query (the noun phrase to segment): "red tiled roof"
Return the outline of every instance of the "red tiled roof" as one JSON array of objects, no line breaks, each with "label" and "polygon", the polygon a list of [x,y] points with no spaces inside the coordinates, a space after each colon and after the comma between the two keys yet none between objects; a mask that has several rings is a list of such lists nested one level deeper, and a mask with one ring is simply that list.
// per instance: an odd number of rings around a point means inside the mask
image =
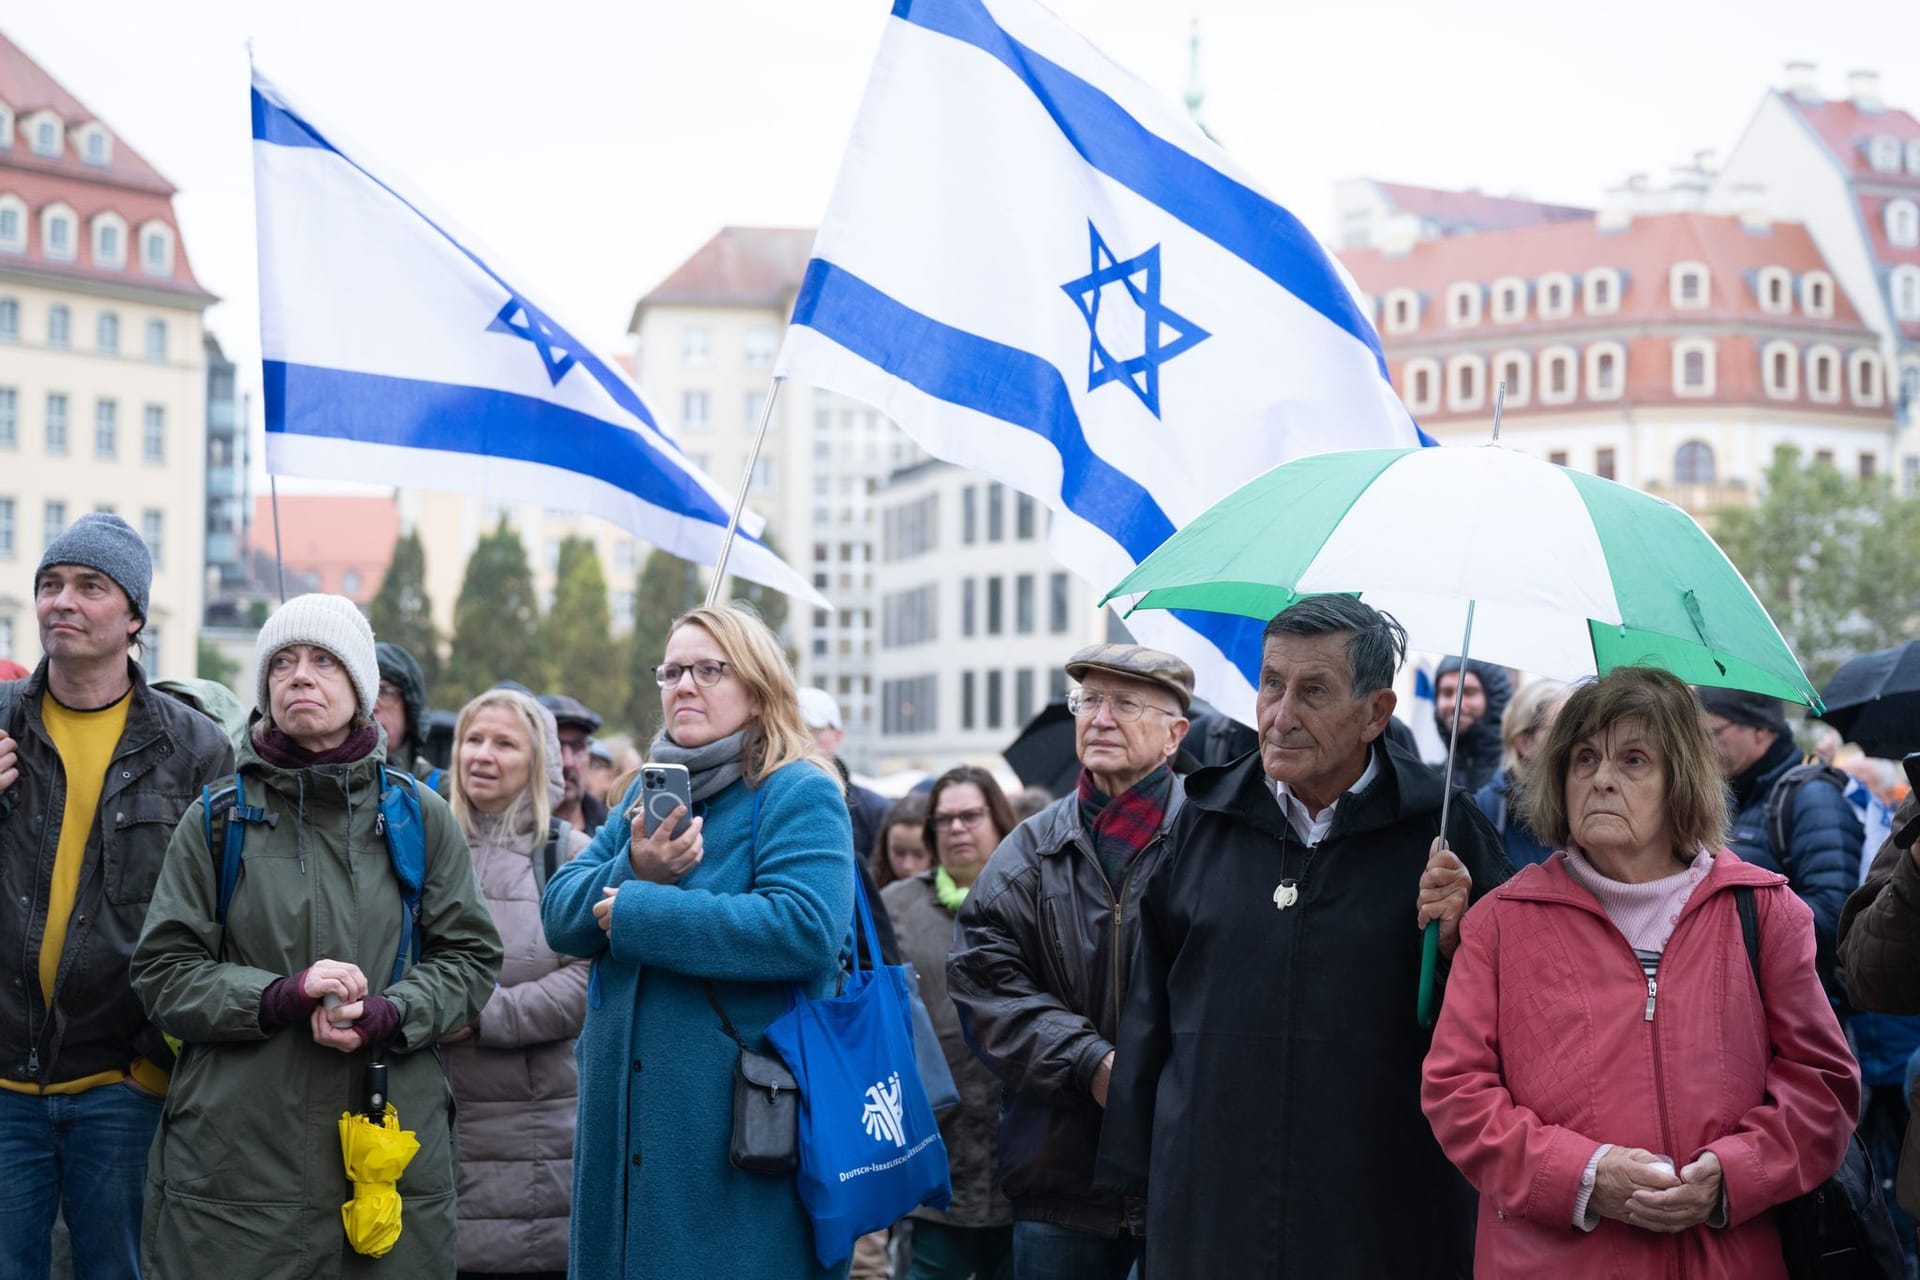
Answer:
[{"label": "red tiled roof", "polygon": [[1885,108],[1877,112],[1862,112],[1851,100],[1807,101],[1790,94],[1781,94],[1790,107],[1804,119],[1839,161],[1844,171],[1856,177],[1869,177],[1874,180],[1920,186],[1920,176],[1906,172],[1904,165],[1899,173],[1883,173],[1872,167],[1864,144],[1873,136],[1892,136],[1904,142],[1920,137],[1920,121],[1903,109]]},{"label": "red tiled roof", "polygon": [[1475,191],[1457,191],[1377,181],[1373,185],[1401,212],[1410,213],[1462,230],[1491,231],[1593,218],[1594,211],[1587,208],[1544,203],[1517,197],[1499,197]]},{"label": "red tiled roof", "polygon": [[72,130],[87,122],[103,123],[21,48],[0,32],[0,99],[16,112],[16,126],[42,109],[52,109],[65,124],[69,133],[60,158],[39,156],[17,135],[12,149],[0,151],[0,160],[5,166],[111,184],[170,196],[176,189],[114,130],[107,129],[112,138],[110,163],[103,166],[85,163],[76,149]]},{"label": "red tiled roof", "polygon": [[779,306],[800,284],[817,232],[806,228],[764,228],[727,226],[721,230],[636,304],[631,332],[637,330],[640,309],[655,305],[690,305],[758,307]]},{"label": "red tiled roof", "polygon": [[[390,497],[283,495],[279,500],[279,524],[284,566],[289,577],[310,576],[316,583],[314,590],[346,595],[364,606],[376,595],[400,531],[397,503]],[[253,552],[271,564],[275,545],[274,516],[271,497],[257,497],[251,531]],[[354,591],[345,590],[344,581],[350,571],[358,576]]]}]

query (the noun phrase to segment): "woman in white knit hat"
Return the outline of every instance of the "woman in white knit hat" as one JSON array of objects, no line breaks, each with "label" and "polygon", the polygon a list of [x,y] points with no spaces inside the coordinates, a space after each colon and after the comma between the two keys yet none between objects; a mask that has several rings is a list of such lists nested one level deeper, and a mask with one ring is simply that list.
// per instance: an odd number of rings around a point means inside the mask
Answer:
[{"label": "woman in white knit hat", "polygon": [[[205,1275],[211,1267],[247,1277],[454,1276],[455,1184],[448,1084],[435,1044],[475,1021],[492,992],[501,961],[501,943],[474,878],[467,843],[446,805],[430,788],[413,788],[422,817],[425,869],[417,925],[406,916],[380,803],[382,789],[413,783],[385,770],[379,729],[370,717],[379,683],[373,633],[356,606],[344,597],[314,594],[288,601],[263,626],[256,647],[257,715],[238,757],[236,806],[192,804],[174,835],[132,963],[134,986],[154,1021],[183,1044],[150,1160],[143,1230],[144,1268],[160,1277]],[[388,1064],[388,1096],[421,1146],[397,1184],[403,1203],[401,1236],[379,1260],[354,1251],[343,1228],[341,1206],[354,1195],[338,1153],[341,1114],[367,1110],[367,1065],[376,1055]],[[229,826],[245,832],[237,878],[223,884],[221,865]],[[410,964],[391,982],[404,945]]]}]

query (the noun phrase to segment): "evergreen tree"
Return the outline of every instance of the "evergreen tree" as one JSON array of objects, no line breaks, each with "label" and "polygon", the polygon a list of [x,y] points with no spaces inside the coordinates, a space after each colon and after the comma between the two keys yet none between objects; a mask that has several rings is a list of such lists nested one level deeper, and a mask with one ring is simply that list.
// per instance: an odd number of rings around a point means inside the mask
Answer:
[{"label": "evergreen tree", "polygon": [[431,601],[426,590],[424,548],[417,529],[403,534],[396,542],[389,565],[378,592],[368,608],[368,617],[377,640],[394,643],[411,652],[421,667],[431,697],[440,673],[439,634],[432,618]]},{"label": "evergreen tree", "polygon": [[569,535],[559,547],[555,593],[543,627],[543,652],[553,676],[555,690],[567,693],[608,719],[624,704],[626,678],[621,651],[612,635],[607,590],[599,558],[592,541]]},{"label": "evergreen tree", "polygon": [[198,678],[212,681],[236,689],[242,673],[240,663],[227,657],[220,649],[205,638],[200,638],[197,643],[196,662],[196,674]]},{"label": "evergreen tree", "polygon": [[547,665],[542,652],[540,616],[529,562],[519,537],[503,517],[494,531],[480,538],[468,562],[455,608],[453,637],[440,688],[434,692],[436,703],[455,708],[503,679],[513,679],[538,692],[547,684]]},{"label": "evergreen tree", "polygon": [[619,709],[626,726],[638,734],[642,743],[660,728],[660,698],[651,669],[661,661],[669,629],[674,618],[700,603],[705,596],[698,567],[658,548],[649,553],[636,579],[633,628],[629,640],[625,698]]}]

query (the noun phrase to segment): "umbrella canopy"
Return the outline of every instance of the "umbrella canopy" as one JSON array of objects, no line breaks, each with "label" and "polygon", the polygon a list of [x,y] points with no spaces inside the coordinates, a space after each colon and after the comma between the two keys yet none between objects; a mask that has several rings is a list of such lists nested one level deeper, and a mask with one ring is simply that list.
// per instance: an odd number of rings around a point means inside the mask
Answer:
[{"label": "umbrella canopy", "polygon": [[1043,788],[1057,798],[1076,788],[1080,768],[1075,749],[1075,723],[1063,696],[1052,700],[1033,717],[1002,753],[1004,760],[1024,785]]},{"label": "umbrella canopy", "polygon": [[1486,446],[1326,453],[1280,465],[1225,497],[1171,537],[1104,597],[1137,608],[1184,608],[1268,619],[1305,594],[1352,593],[1399,619],[1416,649],[1456,652],[1473,602],[1473,656],[1568,680],[1631,664],[1658,665],[1689,683],[1747,689],[1818,707],[1818,696],[1754,593],[1710,537],[1682,510],[1651,495],[1495,445]]},{"label": "umbrella canopy", "polygon": [[1870,756],[1897,760],[1920,749],[1920,640],[1898,647],[1861,655],[1844,664],[1821,693],[1825,708],[1820,717]]},{"label": "umbrella canopy", "polygon": [[395,1108],[388,1102],[380,1126],[359,1113],[343,1113],[339,1125],[345,1170],[353,1185],[354,1197],[342,1206],[342,1217],[349,1243],[360,1254],[377,1257],[387,1253],[400,1236],[402,1201],[395,1184],[420,1147],[414,1132],[400,1129]]}]

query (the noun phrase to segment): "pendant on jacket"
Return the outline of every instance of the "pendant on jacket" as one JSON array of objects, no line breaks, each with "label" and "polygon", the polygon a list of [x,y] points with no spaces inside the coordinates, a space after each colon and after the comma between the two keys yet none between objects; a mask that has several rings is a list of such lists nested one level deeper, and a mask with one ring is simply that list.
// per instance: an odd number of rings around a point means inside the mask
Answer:
[{"label": "pendant on jacket", "polygon": [[1284,878],[1276,888],[1273,895],[1273,900],[1277,909],[1284,911],[1297,903],[1299,899],[1299,893],[1298,882],[1292,878]]}]

